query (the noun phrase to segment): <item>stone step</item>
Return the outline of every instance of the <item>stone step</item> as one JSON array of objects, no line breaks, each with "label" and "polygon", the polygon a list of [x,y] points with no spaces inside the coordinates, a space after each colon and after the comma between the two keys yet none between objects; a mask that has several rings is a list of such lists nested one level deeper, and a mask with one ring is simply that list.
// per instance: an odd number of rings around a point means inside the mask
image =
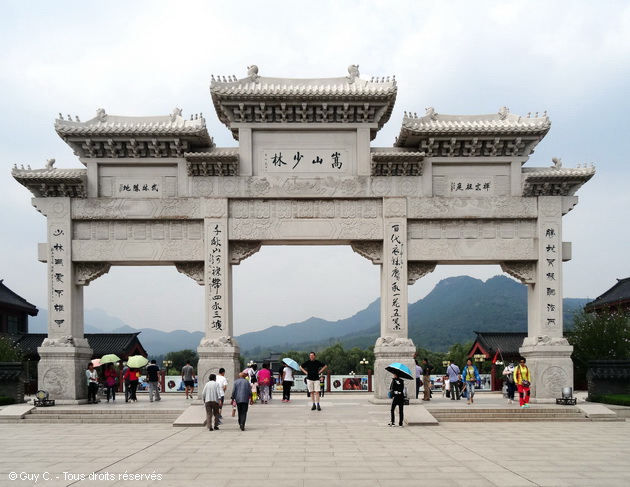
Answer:
[{"label": "stone step", "polygon": [[178,415],[182,413],[182,410],[176,409],[159,409],[149,410],[145,409],[133,410],[120,409],[122,410],[104,409],[64,409],[49,408],[45,409],[36,409],[32,411],[30,415],[67,415],[71,416],[88,415],[86,416],[94,415],[123,414],[128,416],[139,415]]},{"label": "stone step", "polygon": [[572,418],[574,417],[555,418],[533,417],[524,417],[502,418],[495,418],[489,417],[481,419],[479,418],[471,418],[461,417],[459,418],[436,418],[440,422],[581,422],[592,421],[588,418],[584,417],[580,417]]},{"label": "stone step", "polygon": [[42,417],[26,417],[24,421],[35,424],[37,423],[48,424],[52,423],[71,424],[81,423],[100,424],[105,424],[109,423],[116,424],[124,423],[153,424],[171,424],[176,418],[176,416],[172,417],[146,418],[147,419],[133,417],[113,418],[91,418],[87,417],[81,418],[75,418],[67,416],[62,418]]}]

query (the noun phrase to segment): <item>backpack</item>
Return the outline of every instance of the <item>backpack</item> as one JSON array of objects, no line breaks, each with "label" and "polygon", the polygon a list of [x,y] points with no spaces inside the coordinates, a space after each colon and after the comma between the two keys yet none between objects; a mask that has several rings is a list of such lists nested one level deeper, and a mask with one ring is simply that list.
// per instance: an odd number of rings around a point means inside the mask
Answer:
[{"label": "backpack", "polygon": [[249,374],[250,382],[251,383],[257,383],[257,372],[252,369]]}]

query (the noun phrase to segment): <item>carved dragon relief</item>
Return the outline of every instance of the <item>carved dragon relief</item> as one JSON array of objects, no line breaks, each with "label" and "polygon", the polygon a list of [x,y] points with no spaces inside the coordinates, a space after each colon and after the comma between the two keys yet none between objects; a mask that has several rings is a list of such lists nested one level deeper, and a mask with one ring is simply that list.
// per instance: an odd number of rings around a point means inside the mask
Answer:
[{"label": "carved dragon relief", "polygon": [[95,262],[91,263],[75,263],[75,282],[77,285],[88,286],[90,282],[108,273],[111,268],[111,264],[104,262]]},{"label": "carved dragon relief", "polygon": [[181,262],[175,264],[177,271],[191,278],[196,281],[199,285],[203,286],[205,284],[204,277],[204,262]]},{"label": "carved dragon relief", "polygon": [[382,242],[370,241],[352,241],[350,243],[353,251],[371,261],[374,265],[378,265],[383,263],[382,256],[383,250],[383,246]]},{"label": "carved dragon relief", "polygon": [[413,285],[417,280],[434,271],[438,262],[418,262],[410,261],[407,265],[408,281],[408,285]]}]

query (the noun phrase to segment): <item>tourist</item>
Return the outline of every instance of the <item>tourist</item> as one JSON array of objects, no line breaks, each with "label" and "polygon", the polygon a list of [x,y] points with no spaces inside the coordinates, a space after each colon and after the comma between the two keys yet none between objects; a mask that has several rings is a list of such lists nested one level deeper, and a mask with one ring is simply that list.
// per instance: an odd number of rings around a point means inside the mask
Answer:
[{"label": "tourist", "polygon": [[129,401],[130,388],[129,379],[129,368],[126,362],[123,362],[123,366],[121,374],[122,374],[124,388],[125,402]]},{"label": "tourist", "polygon": [[94,363],[90,362],[87,369],[85,373],[87,381],[88,391],[88,404],[92,403],[97,404],[97,396],[99,380],[98,374],[94,367]]},{"label": "tourist", "polygon": [[213,423],[212,419],[214,415],[214,430],[219,430],[219,401],[221,397],[220,392],[221,387],[216,381],[217,376],[214,374],[210,374],[208,382],[204,386],[202,393],[202,396],[206,410],[207,426],[209,431],[213,431]]},{"label": "tourist", "polygon": [[514,401],[516,385],[514,381],[514,375],[513,377],[515,367],[514,363],[510,362],[503,370],[503,374],[505,377],[507,402],[512,405]]},{"label": "tourist", "polygon": [[190,364],[191,360],[187,360],[185,365],[182,369],[181,374],[182,381],[185,387],[185,391],[186,399],[190,398],[191,400],[193,397],[195,382],[195,375],[193,367]]},{"label": "tourist", "polygon": [[129,384],[129,401],[137,402],[137,398],[136,393],[138,387],[140,375],[140,372],[138,368],[128,368],[126,375],[125,380],[128,380]]},{"label": "tourist", "polygon": [[391,382],[390,387],[390,394],[392,398],[391,411],[390,409],[391,420],[388,426],[392,427],[396,427],[395,418],[395,409],[397,405],[399,409],[399,421],[398,426],[403,427],[404,414],[403,410],[405,401],[404,388],[404,381],[394,372],[394,377]]},{"label": "tourist", "polygon": [[320,390],[319,378],[322,373],[328,366],[315,359],[316,355],[314,352],[310,352],[309,356],[309,360],[303,363],[299,368],[306,374],[307,384],[307,390],[309,391],[312,402],[311,410],[316,410],[321,411],[321,407],[319,402]]},{"label": "tourist", "polygon": [[513,375],[514,381],[517,387],[519,395],[519,403],[521,408],[528,408],[529,406],[531,382],[531,377],[529,368],[525,365],[526,359],[522,357],[519,360],[519,365],[515,369]]},{"label": "tourist", "polygon": [[225,376],[225,369],[220,367],[218,376],[216,377],[216,381],[219,385],[220,390],[219,411],[219,424],[221,424],[223,419],[222,414],[222,410],[224,402],[225,397],[225,393],[227,389],[228,385],[228,380]]},{"label": "tourist", "polygon": [[262,369],[258,373],[258,383],[260,392],[260,396],[261,404],[267,404],[269,400],[269,391],[271,386],[272,378],[272,374],[269,368],[269,363],[262,363]]},{"label": "tourist", "polygon": [[459,367],[455,364],[454,364],[453,360],[449,360],[449,365],[447,368],[447,373],[449,381],[450,389],[450,400],[460,400],[461,391],[460,388],[460,382],[461,376]]},{"label": "tourist", "polygon": [[251,384],[244,378],[248,375],[244,372],[239,373],[239,379],[235,380],[231,397],[232,401],[236,402],[238,413],[238,420],[241,431],[245,431],[245,426],[248,408],[252,393]]},{"label": "tourist", "polygon": [[450,382],[449,377],[448,375],[444,375],[442,378],[442,397],[450,398],[451,392]]},{"label": "tourist", "polygon": [[250,383],[251,393],[251,397],[250,404],[254,404],[258,399],[258,374],[257,365],[255,362],[247,371],[247,377]]},{"label": "tourist", "polygon": [[282,378],[283,398],[283,402],[290,402],[291,389],[293,385],[293,380],[294,380],[292,368],[287,365],[282,370]]},{"label": "tourist", "polygon": [[156,361],[154,358],[150,363],[150,364],[147,368],[147,377],[149,396],[150,402],[153,402],[154,398],[156,402],[161,400],[159,389],[159,365],[158,367]]},{"label": "tourist", "polygon": [[467,404],[469,405],[474,402],[475,387],[476,383],[481,383],[481,378],[477,369],[477,367],[472,364],[472,359],[468,358],[466,365],[463,369],[461,374],[466,385],[467,397],[468,401]]},{"label": "tourist", "polygon": [[115,402],[115,393],[117,388],[118,374],[113,364],[109,362],[105,367],[104,375],[107,394],[107,402],[111,401],[110,400],[110,394],[111,396],[112,402]]},{"label": "tourist", "polygon": [[423,401],[430,401],[431,397],[431,381],[430,379],[433,368],[429,363],[427,358],[422,359],[422,368],[423,390]]},{"label": "tourist", "polygon": [[417,359],[414,359],[415,363],[415,369],[416,373],[415,376],[416,388],[416,392],[415,396],[417,400],[419,397],[419,393],[422,382],[422,375],[423,371],[421,366],[418,363]]}]

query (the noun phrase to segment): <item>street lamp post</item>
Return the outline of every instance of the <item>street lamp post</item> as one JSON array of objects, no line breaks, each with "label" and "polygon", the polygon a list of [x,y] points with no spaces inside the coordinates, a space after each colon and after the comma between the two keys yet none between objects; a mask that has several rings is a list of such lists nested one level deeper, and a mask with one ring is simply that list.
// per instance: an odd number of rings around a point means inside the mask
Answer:
[{"label": "street lamp post", "polygon": [[169,369],[172,365],[174,363],[170,360],[164,360],[163,363],[163,367],[165,370],[165,375],[169,375]]},{"label": "street lamp post", "polygon": [[359,365],[364,367],[364,372],[367,368],[367,366],[369,363],[366,358],[363,358],[359,363]]}]

